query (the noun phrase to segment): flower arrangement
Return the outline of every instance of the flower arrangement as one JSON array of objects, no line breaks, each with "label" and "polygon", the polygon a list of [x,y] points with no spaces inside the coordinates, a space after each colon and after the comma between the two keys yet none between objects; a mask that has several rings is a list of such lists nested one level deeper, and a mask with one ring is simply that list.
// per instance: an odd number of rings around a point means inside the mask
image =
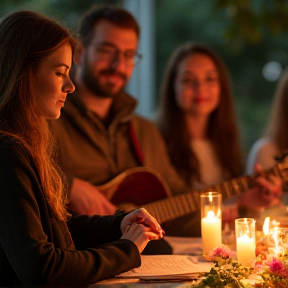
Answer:
[{"label": "flower arrangement", "polygon": [[205,258],[214,262],[214,267],[209,271],[211,272],[205,274],[200,284],[190,286],[192,287],[199,288],[268,288],[288,288],[288,249],[275,256],[267,255],[267,258],[260,254],[258,256],[255,264],[255,269],[242,266],[238,261],[234,260],[236,255],[235,251],[230,250],[228,247],[222,246],[224,247],[218,247],[211,251],[207,257]]},{"label": "flower arrangement", "polygon": [[234,288],[253,287],[242,284],[242,280],[247,279],[250,274],[254,271],[250,268],[243,266],[238,262],[230,258],[230,263],[221,266],[216,262],[214,267],[210,271],[202,281],[199,288],[205,287],[225,288]]},{"label": "flower arrangement", "polygon": [[278,256],[266,261],[266,262],[263,266],[262,272],[260,274],[262,277],[264,281],[262,287],[265,288],[287,288],[288,286],[288,256],[285,252],[284,254]]},{"label": "flower arrangement", "polygon": [[209,273],[206,273],[204,278],[201,283],[196,286],[198,288],[214,287],[217,288],[237,288],[250,287],[241,283],[241,279],[247,279],[249,275],[253,272],[252,268],[245,267],[235,260],[236,256],[236,253],[225,246],[221,247],[218,247],[211,251],[207,257],[204,258],[214,261],[215,265],[210,271]]}]

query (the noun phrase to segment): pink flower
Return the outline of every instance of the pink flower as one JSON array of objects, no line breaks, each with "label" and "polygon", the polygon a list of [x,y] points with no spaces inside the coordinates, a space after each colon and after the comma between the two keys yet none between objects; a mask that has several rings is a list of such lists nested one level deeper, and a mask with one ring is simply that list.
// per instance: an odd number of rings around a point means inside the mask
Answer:
[{"label": "pink flower", "polygon": [[273,272],[275,272],[282,271],[284,267],[283,263],[279,260],[274,257],[273,257],[272,261],[269,264],[269,269]]},{"label": "pink flower", "polygon": [[213,249],[209,254],[211,256],[217,257],[228,258],[232,255],[233,252],[228,248],[224,246],[222,247],[218,247]]},{"label": "pink flower", "polygon": [[287,276],[288,272],[287,268],[282,261],[273,257],[272,261],[269,263],[269,267],[270,271],[274,274],[276,274],[280,276],[285,277]]}]

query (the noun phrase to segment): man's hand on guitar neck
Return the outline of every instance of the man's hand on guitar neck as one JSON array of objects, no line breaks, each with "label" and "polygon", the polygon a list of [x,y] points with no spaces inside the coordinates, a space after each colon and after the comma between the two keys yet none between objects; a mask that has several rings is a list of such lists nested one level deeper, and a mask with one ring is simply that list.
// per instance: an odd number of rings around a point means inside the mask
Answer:
[{"label": "man's hand on guitar neck", "polygon": [[240,196],[239,199],[239,206],[250,208],[257,210],[261,210],[264,208],[268,208],[277,205],[281,204],[281,199],[283,192],[283,183],[282,179],[276,176],[269,174],[268,177],[261,176],[263,175],[261,166],[258,164],[256,164],[255,169],[256,174],[259,175],[255,179],[256,186]]},{"label": "man's hand on guitar neck", "polygon": [[87,182],[77,178],[74,178],[70,191],[69,201],[71,210],[77,213],[91,216],[96,214],[99,215],[111,215],[115,213],[117,209],[114,205],[110,203],[104,195],[94,186]]}]

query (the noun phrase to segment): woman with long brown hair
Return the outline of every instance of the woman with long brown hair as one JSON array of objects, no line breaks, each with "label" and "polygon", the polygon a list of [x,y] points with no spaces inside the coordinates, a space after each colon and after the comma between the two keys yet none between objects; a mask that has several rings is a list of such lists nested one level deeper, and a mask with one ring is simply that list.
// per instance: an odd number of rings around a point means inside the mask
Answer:
[{"label": "woman with long brown hair", "polygon": [[246,169],[249,174],[254,168],[257,163],[261,165],[265,169],[269,169],[273,167],[276,163],[275,157],[280,157],[284,152],[288,150],[288,115],[287,111],[288,107],[288,67],[283,72],[283,73],[277,85],[272,106],[271,115],[265,132],[262,138],[256,141],[249,153]]},{"label": "woman with long brown hair", "polygon": [[[227,69],[219,55],[205,45],[197,43],[187,43],[177,48],[172,54],[168,62],[163,81],[157,123],[167,145],[168,152],[172,163],[185,182],[194,190],[202,190],[221,183],[227,180],[241,176],[243,172],[243,160],[233,99],[230,81]],[[255,182],[259,184],[238,196],[237,204],[239,209],[245,210],[246,216],[256,215],[265,208],[279,204],[282,193],[282,182],[280,178],[271,176],[268,180],[263,177],[256,177]],[[230,222],[238,217],[236,209],[226,210],[224,217],[226,222]],[[262,170],[257,167],[257,172]]]},{"label": "woman with long brown hair", "polygon": [[164,77],[160,102],[158,120],[158,126],[166,142],[172,163],[188,185],[195,189],[201,189],[241,175],[243,166],[241,149],[239,140],[237,123],[229,77],[224,63],[214,51],[204,45],[196,43],[187,43],[174,51],[169,60]]},{"label": "woman with long brown hair", "polygon": [[0,286],[83,286],[131,269],[140,266],[140,254],[149,240],[157,239],[163,236],[163,232],[156,220],[143,209],[139,209],[127,214],[103,217],[95,216],[91,217],[71,215],[66,210],[67,201],[64,178],[53,158],[54,143],[48,128],[46,119],[57,119],[69,93],[73,92],[75,88],[69,77],[69,73],[72,63],[72,56],[77,43],[68,30],[52,20],[36,12],[28,11],[17,11],[2,17],[0,25],[0,173],[0,237],[1,241],[0,252]]}]

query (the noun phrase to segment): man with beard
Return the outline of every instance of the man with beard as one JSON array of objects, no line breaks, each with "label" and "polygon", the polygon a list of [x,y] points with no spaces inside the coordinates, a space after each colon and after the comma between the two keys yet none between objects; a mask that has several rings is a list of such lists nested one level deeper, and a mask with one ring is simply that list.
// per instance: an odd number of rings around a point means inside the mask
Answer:
[{"label": "man with beard", "polygon": [[[97,214],[104,215],[113,214],[118,208],[96,187],[112,180],[120,173],[134,167],[147,167],[156,171],[168,186],[172,194],[180,194],[189,191],[170,163],[164,142],[154,124],[148,120],[134,114],[137,102],[134,98],[123,91],[132,74],[134,67],[140,59],[137,49],[139,37],[139,27],[136,21],[130,13],[122,9],[113,7],[104,7],[90,10],[81,19],[78,30],[83,46],[74,56],[73,79],[76,89],[74,93],[68,97],[59,119],[50,123],[59,148],[59,162],[63,170],[71,180],[69,197],[71,209],[77,213],[90,215]],[[164,228],[170,235],[195,236],[200,236],[199,210],[194,215],[189,214],[179,218],[174,222],[168,223]],[[198,192],[190,200],[190,207],[199,209]],[[139,190],[145,183],[139,181]],[[147,191],[142,191],[144,200]],[[124,202],[130,202],[129,198]]]},{"label": "man with beard", "polygon": [[71,180],[70,187],[70,208],[78,213],[92,215],[96,213],[103,215],[113,214],[118,208],[111,203],[96,187],[113,179],[120,173],[130,168],[142,166],[153,168],[167,182],[172,193],[180,193],[188,191],[184,184],[170,163],[163,140],[152,122],[133,113],[138,102],[124,91],[125,86],[132,75],[133,69],[141,57],[137,51],[140,30],[136,21],[130,13],[123,9],[105,6],[100,8],[89,10],[81,19],[78,31],[83,45],[80,51],[74,57],[74,65],[72,78],[77,91],[68,97],[59,120],[50,124],[58,144],[60,165]]}]

